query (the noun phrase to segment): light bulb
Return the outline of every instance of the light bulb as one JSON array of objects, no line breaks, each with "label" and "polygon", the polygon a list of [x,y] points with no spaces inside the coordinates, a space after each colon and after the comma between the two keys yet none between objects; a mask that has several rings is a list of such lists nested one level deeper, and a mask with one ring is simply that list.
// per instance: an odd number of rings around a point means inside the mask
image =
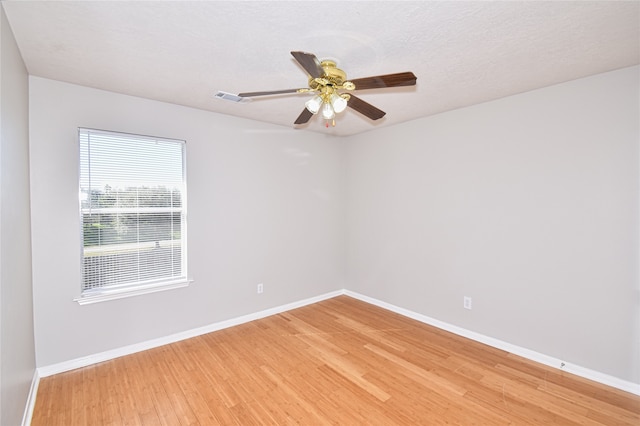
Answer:
[{"label": "light bulb", "polygon": [[324,103],[322,107],[322,115],[324,119],[329,120],[334,118],[335,117],[335,113],[333,108],[330,103]]},{"label": "light bulb", "polygon": [[347,105],[347,101],[336,93],[331,94],[331,104],[335,112],[336,113],[340,113],[344,111],[346,109]]},{"label": "light bulb", "polygon": [[323,102],[322,98],[320,96],[316,95],[305,103],[305,107],[313,114],[317,114],[322,106]]}]

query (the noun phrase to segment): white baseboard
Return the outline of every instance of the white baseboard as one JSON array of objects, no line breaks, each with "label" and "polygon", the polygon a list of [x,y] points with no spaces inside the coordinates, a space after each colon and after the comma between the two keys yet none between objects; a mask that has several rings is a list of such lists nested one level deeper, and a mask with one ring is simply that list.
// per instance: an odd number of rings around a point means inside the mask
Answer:
[{"label": "white baseboard", "polygon": [[[435,327],[508,352],[539,363],[640,396],[640,384],[634,383],[549,356],[443,322],[427,316],[348,290],[340,290],[246,315],[160,338],[56,364],[38,368],[36,372],[38,380],[41,378],[105,361],[205,334],[256,320],[335,297],[341,295],[346,295]],[[35,403],[35,392],[29,402]],[[37,384],[33,392],[37,391]]]},{"label": "white baseboard", "polygon": [[357,299],[438,328],[458,335],[522,357],[535,362],[559,369],[578,376],[640,396],[640,384],[631,382],[593,370],[580,366],[543,354],[496,339],[453,325],[432,318],[367,296],[346,289],[343,294]]},{"label": "white baseboard", "polygon": [[40,377],[38,370],[36,369],[34,373],[26,403],[22,421],[22,426],[30,426],[34,409],[39,385]]},{"label": "white baseboard", "polygon": [[272,308],[230,319],[156,339],[151,340],[67,361],[51,365],[38,368],[39,377],[45,377],[117,358],[123,356],[154,348],[238,325],[287,311],[335,297],[344,294],[343,289],[332,292]]}]

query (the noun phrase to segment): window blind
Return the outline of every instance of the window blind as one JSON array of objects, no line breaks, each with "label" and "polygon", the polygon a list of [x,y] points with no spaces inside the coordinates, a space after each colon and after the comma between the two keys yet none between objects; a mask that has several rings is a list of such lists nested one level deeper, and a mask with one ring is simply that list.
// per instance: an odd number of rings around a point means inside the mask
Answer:
[{"label": "window blind", "polygon": [[186,279],[186,224],[185,141],[79,128],[80,159],[80,214],[82,229],[82,295],[90,295],[111,292],[115,290],[143,287],[165,282]]}]

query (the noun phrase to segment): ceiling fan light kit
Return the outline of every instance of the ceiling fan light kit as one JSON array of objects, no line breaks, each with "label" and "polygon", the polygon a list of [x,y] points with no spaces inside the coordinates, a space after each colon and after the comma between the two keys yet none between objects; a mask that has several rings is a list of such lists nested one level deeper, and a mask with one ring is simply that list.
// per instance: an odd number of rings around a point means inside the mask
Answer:
[{"label": "ceiling fan light kit", "polygon": [[335,111],[336,113],[340,113],[344,111],[346,108],[348,104],[348,99],[346,94],[344,95],[338,95],[334,93],[334,94],[331,95],[330,100],[331,105]]},{"label": "ceiling fan light kit", "polygon": [[336,61],[328,60],[320,61],[314,54],[298,51],[292,51],[291,54],[308,74],[308,88],[302,88],[278,90],[274,91],[248,92],[235,95],[224,92],[218,92],[215,97],[222,99],[238,102],[248,98],[259,96],[300,93],[314,93],[313,97],[305,102],[305,107],[294,123],[298,125],[307,123],[313,115],[320,113],[325,121],[325,126],[329,127],[330,120],[335,127],[335,115],[345,111],[348,106],[372,120],[377,120],[383,117],[386,113],[381,110],[349,93],[340,93],[341,90],[350,91],[415,85],[417,78],[412,72],[407,72],[369,77],[348,81],[345,72],[337,67]]},{"label": "ceiling fan light kit", "polygon": [[323,99],[318,95],[315,95],[314,97],[308,100],[305,104],[306,108],[313,114],[317,114],[319,111],[323,103]]},{"label": "ceiling fan light kit", "polygon": [[326,103],[323,103],[322,111],[322,115],[325,120],[331,120],[336,117],[335,116],[335,112],[333,108],[330,103],[324,102]]}]

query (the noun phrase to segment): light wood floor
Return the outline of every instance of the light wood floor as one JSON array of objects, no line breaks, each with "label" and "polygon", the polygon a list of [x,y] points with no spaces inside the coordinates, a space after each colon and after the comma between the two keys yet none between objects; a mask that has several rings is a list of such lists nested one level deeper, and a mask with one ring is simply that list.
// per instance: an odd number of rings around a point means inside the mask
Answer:
[{"label": "light wood floor", "polygon": [[588,381],[448,333],[345,296],[341,296],[309,306],[221,331],[42,379],[38,392],[32,425],[285,425],[292,424],[315,425],[335,424],[346,425],[537,425],[550,424],[573,425],[640,425],[640,397]]}]

